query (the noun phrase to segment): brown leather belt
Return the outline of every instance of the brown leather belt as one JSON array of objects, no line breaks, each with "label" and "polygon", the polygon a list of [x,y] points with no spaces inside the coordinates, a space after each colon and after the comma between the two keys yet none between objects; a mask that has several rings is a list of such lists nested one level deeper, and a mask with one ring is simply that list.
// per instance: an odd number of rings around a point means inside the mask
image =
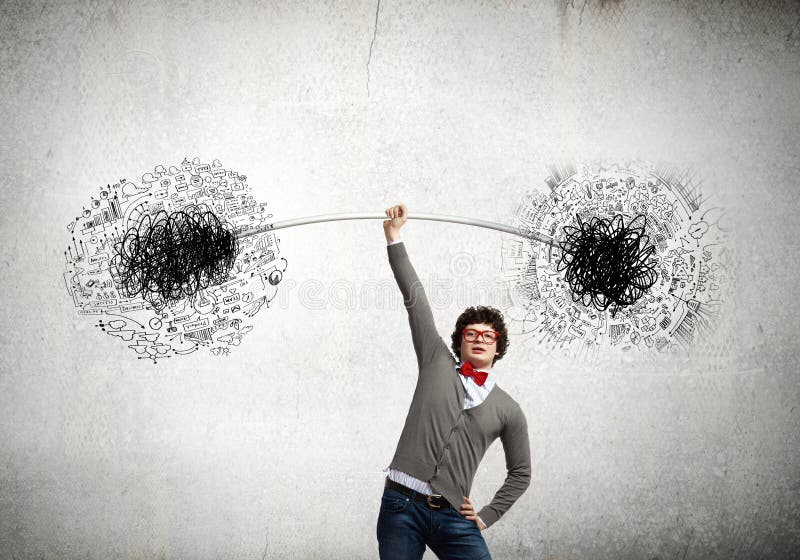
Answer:
[{"label": "brown leather belt", "polygon": [[417,501],[423,502],[433,509],[438,509],[450,506],[449,502],[440,494],[433,494],[429,495],[418,492],[394,481],[387,477],[385,485],[410,497],[413,497]]}]

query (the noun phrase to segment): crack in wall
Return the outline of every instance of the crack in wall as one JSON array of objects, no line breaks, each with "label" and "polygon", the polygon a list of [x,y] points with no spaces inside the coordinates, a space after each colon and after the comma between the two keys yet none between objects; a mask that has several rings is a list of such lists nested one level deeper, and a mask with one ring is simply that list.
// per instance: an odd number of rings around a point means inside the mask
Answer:
[{"label": "crack in wall", "polygon": [[[563,11],[563,15],[566,15],[568,9],[571,8],[575,11],[575,0],[566,0]],[[579,14],[579,27],[582,23],[582,19],[584,11],[587,5],[589,0],[584,0],[584,2],[580,9]]]},{"label": "crack in wall", "polygon": [[370,64],[372,56],[374,44],[376,40],[380,7],[380,0],[377,1],[375,16],[375,20],[373,30],[373,36],[370,44],[367,63],[366,64],[367,79],[366,84],[368,98],[370,95]]},{"label": "crack in wall", "polygon": [[268,552],[269,546],[269,530],[268,525],[265,529],[265,543],[264,552],[262,558],[262,560],[266,560]]}]

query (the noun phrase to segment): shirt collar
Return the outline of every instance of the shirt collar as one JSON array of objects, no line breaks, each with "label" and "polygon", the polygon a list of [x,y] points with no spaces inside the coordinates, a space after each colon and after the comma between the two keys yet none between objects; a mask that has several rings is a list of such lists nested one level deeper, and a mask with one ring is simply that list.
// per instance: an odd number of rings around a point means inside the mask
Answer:
[{"label": "shirt collar", "polygon": [[455,365],[456,369],[456,373],[457,377],[461,378],[462,383],[465,384],[465,389],[467,385],[474,384],[475,387],[481,388],[487,390],[491,390],[495,383],[494,376],[491,369],[485,370],[477,370],[480,371],[487,371],[488,374],[482,387],[477,386],[474,379],[463,376],[459,373],[457,368],[459,368],[463,362],[460,361]]}]

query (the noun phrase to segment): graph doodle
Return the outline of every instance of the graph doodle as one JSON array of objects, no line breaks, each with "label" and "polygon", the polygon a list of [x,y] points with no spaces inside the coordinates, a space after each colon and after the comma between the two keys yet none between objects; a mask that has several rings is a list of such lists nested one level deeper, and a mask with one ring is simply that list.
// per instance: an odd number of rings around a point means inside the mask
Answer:
[{"label": "graph doodle", "polygon": [[687,347],[711,332],[724,300],[725,288],[733,273],[732,256],[727,246],[727,231],[720,226],[721,208],[703,208],[701,192],[689,174],[670,167],[635,162],[618,165],[553,165],[545,182],[550,192],[528,194],[517,210],[516,221],[521,229],[552,235],[558,242],[555,248],[517,238],[504,238],[502,262],[513,296],[513,309],[509,311],[511,328],[555,347],[571,347],[589,354],[602,347],[614,346],[623,351],[661,352],[674,347]]},{"label": "graph doodle", "polygon": [[[280,240],[273,231],[238,239],[233,234],[233,229],[256,227],[272,220],[266,204],[254,200],[246,176],[225,168],[217,159],[210,164],[186,158],[178,166],[157,165],[137,182],[123,178],[99,188],[88,204],[66,227],[73,237],[65,253],[64,284],[80,315],[96,316],[96,327],[127,344],[140,359],[154,360],[193,353],[199,349],[209,349],[213,355],[228,355],[230,348],[241,344],[243,335],[253,329],[248,321],[274,299],[288,263],[280,254]],[[241,302],[254,302],[245,307]]]}]

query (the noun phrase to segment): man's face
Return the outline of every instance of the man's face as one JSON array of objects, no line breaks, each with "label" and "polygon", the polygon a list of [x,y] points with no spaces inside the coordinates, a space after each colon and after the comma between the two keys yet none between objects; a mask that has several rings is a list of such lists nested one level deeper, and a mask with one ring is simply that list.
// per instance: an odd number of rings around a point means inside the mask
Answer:
[{"label": "man's face", "polygon": [[[467,337],[462,333],[461,339],[460,356],[462,361],[471,363],[475,369],[484,370],[488,369],[492,367],[493,360],[497,352],[497,342],[487,343],[483,336],[478,336],[476,340],[472,341],[467,341]],[[468,324],[465,329],[479,332],[484,331],[494,331],[492,325],[484,323]]]}]

